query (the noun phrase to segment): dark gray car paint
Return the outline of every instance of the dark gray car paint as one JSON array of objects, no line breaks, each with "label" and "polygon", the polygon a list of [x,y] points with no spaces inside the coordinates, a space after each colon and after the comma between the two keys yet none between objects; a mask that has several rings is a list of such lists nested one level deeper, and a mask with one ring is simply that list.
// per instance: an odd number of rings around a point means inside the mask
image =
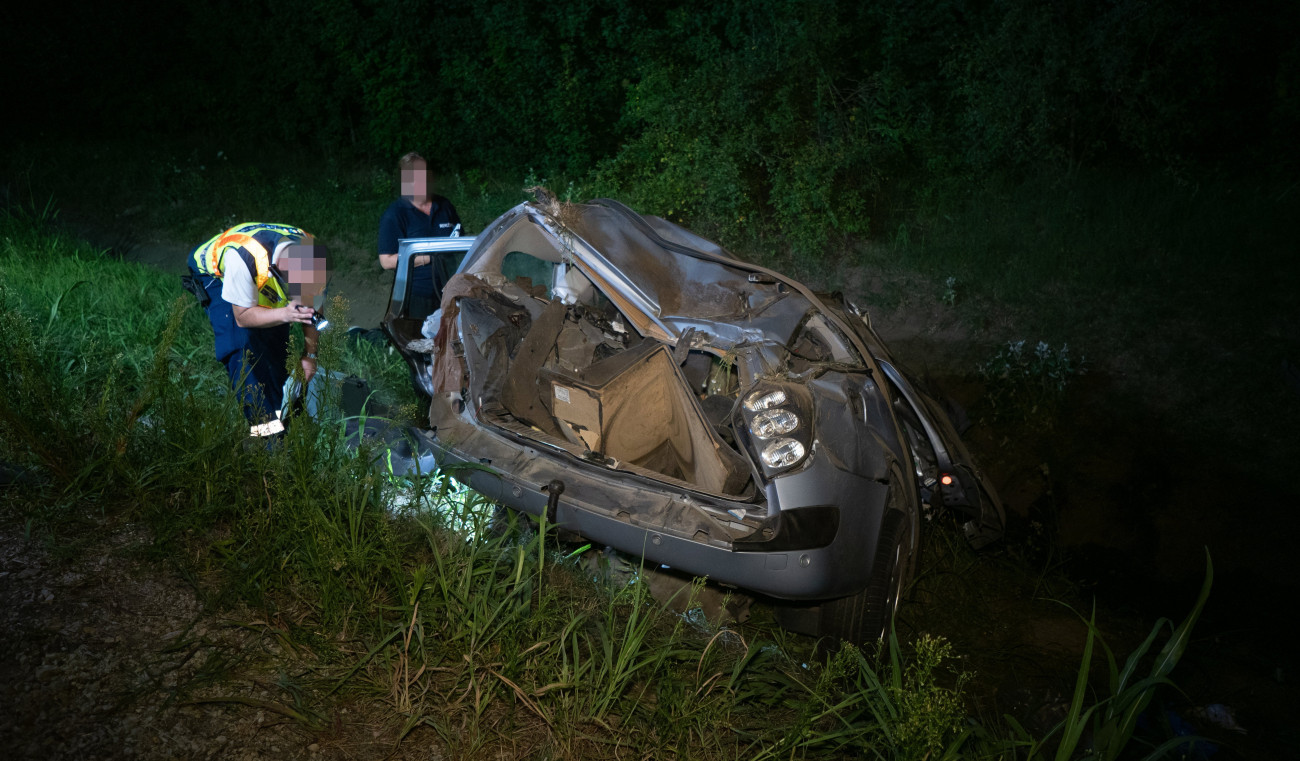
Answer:
[{"label": "dark gray car paint", "polygon": [[[780,346],[809,313],[821,314],[853,348],[856,367],[820,366],[800,381],[813,397],[816,433],[808,459],[792,471],[774,475],[754,466],[763,495],[748,503],[728,500],[584,459],[482,418],[478,404],[484,381],[463,401],[435,395],[429,414],[434,430],[420,434],[441,463],[489,498],[533,515],[542,515],[551,497],[543,488],[557,478],[565,483],[555,517],[571,530],[647,560],[779,598],[813,600],[850,595],[865,587],[883,514],[890,460],[906,461],[909,457],[892,412],[889,384],[876,383],[882,375],[892,381],[926,424],[926,433],[953,466],[947,432],[930,420],[935,413],[890,362],[876,359],[888,355],[871,327],[826,304],[801,285],[774,272],[739,261],[717,246],[663,220],[643,218],[615,203],[602,201],[594,213],[613,228],[573,225],[565,233],[573,237],[579,268],[615,286],[622,297],[644,309],[651,325],[670,346],[691,331],[715,348],[734,351],[751,384],[781,365]],[[825,546],[786,551],[763,551],[762,532],[780,526],[783,513],[831,506],[837,511],[839,531]],[[460,270],[465,271],[489,244],[521,219],[532,218],[559,225],[541,209],[527,203],[509,211],[477,239],[433,239],[468,252]],[[409,259],[433,241],[404,241],[399,256],[399,283]],[[638,257],[629,239],[680,256]],[[628,277],[615,262],[635,262],[640,278]],[[984,506],[997,516],[982,523],[1001,529],[1000,505]],[[462,348],[467,341],[465,314],[457,321]],[[403,308],[396,285],[390,317]],[[669,260],[659,272],[651,266],[661,259]],[[972,467],[964,477],[979,478]],[[748,446],[739,448],[753,462]]]}]

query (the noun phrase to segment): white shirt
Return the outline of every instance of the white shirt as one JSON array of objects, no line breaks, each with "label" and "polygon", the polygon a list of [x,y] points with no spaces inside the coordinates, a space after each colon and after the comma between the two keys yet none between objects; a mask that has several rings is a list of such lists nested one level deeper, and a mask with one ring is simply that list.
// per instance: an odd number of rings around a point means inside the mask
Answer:
[{"label": "white shirt", "polygon": [[224,269],[222,281],[222,299],[233,305],[244,307],[255,307],[259,301],[253,275],[249,270],[242,257],[236,252],[232,250],[225,256],[223,261]]},{"label": "white shirt", "polygon": [[[258,296],[253,274],[248,268],[243,258],[236,251],[231,251],[224,258],[224,269],[222,281],[222,298],[230,304],[245,307],[258,306]],[[292,241],[282,240],[276,247],[272,256],[272,267],[276,264]]]}]

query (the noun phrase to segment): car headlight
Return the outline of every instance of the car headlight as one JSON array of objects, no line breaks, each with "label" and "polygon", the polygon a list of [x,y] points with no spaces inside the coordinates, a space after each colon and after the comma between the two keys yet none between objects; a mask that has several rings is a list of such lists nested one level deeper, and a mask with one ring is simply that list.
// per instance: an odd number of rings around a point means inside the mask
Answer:
[{"label": "car headlight", "polygon": [[814,420],[812,399],[806,388],[793,384],[778,384],[768,382],[743,396],[746,445],[752,456],[769,477],[796,467],[812,454]]},{"label": "car headlight", "polygon": [[762,439],[769,439],[792,432],[799,426],[799,417],[792,411],[782,408],[764,409],[753,416],[750,425],[751,429],[756,436]]},{"label": "car headlight", "polygon": [[805,446],[797,440],[792,438],[779,438],[769,442],[763,447],[760,456],[764,463],[771,468],[784,468],[794,464],[803,458],[806,452]]},{"label": "car headlight", "polygon": [[768,391],[757,391],[749,395],[744,402],[744,407],[751,412],[756,412],[773,408],[783,404],[787,401],[787,396],[785,392],[779,389]]}]

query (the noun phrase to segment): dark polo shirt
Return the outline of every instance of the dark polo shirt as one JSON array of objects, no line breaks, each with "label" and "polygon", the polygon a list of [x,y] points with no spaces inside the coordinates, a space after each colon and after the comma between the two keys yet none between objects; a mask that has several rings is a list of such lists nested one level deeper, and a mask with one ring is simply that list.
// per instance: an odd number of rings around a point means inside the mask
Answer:
[{"label": "dark polo shirt", "polygon": [[[460,223],[460,219],[452,203],[444,197],[432,194],[430,212],[426,215],[404,198],[397,199],[388,207],[382,216],[379,229],[378,252],[382,254],[398,254],[398,240],[408,238],[449,237]],[[421,304],[412,306],[419,312],[432,312],[437,306],[443,288],[458,264],[459,256],[453,262],[448,256],[435,257],[434,267],[425,266],[412,269],[411,296]]]}]

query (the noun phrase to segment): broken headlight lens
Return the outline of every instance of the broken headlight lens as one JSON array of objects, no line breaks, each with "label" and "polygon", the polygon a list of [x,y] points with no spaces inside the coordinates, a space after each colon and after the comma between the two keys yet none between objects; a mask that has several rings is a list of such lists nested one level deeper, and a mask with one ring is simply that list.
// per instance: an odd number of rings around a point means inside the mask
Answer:
[{"label": "broken headlight lens", "polygon": [[794,412],[783,408],[776,408],[772,409],[764,409],[753,416],[750,426],[756,436],[762,439],[770,439],[794,431],[799,425],[799,418]]},{"label": "broken headlight lens", "polygon": [[751,412],[756,412],[762,410],[766,410],[784,404],[787,400],[787,396],[783,390],[778,389],[770,391],[757,391],[749,395],[746,399],[744,403],[745,408]]},{"label": "broken headlight lens", "polygon": [[769,468],[783,468],[794,464],[803,458],[806,451],[805,446],[797,440],[792,438],[779,438],[765,444],[761,452],[760,457]]}]

